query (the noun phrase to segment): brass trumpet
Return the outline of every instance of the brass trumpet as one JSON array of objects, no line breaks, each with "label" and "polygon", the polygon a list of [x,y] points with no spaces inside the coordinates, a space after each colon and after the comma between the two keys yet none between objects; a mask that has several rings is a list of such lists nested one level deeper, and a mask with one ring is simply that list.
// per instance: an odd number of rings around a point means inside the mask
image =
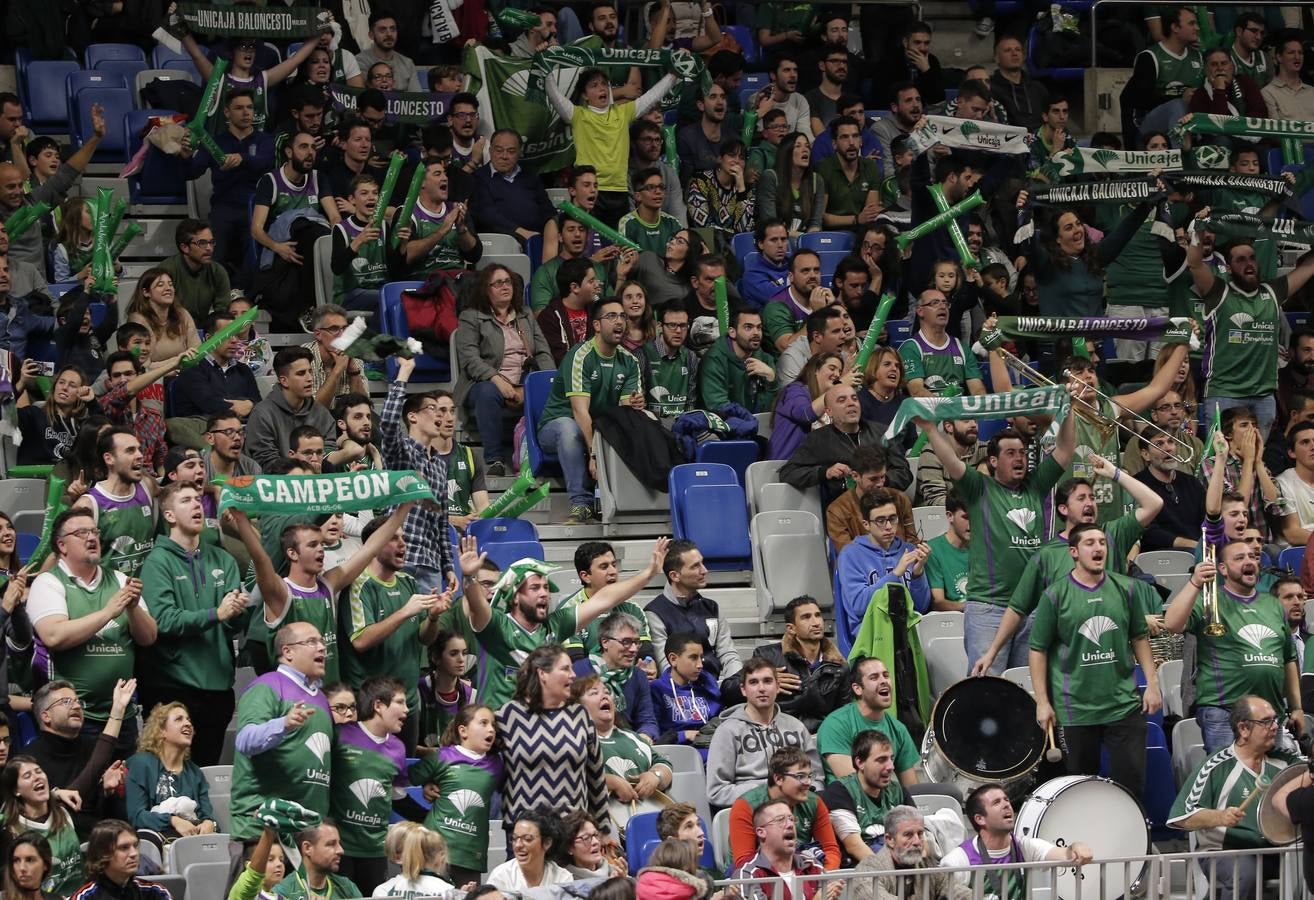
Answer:
[{"label": "brass trumpet", "polygon": [[[1217,579],[1216,575],[1203,583],[1201,590],[1202,606],[1207,623],[1204,629],[1205,634],[1212,637],[1218,637],[1226,634],[1226,628],[1221,619],[1218,603],[1217,588]],[[1216,564],[1216,546],[1209,542],[1204,529],[1202,528],[1201,546],[1202,550],[1202,562]]]},{"label": "brass trumpet", "polygon": [[[1090,386],[1091,391],[1140,424],[1141,432],[1124,424],[1116,417],[1111,419],[1099,412],[1095,406],[1085,401],[1079,401],[1099,422],[1119,428],[1138,439],[1148,429],[1170,438],[1178,448],[1177,452],[1168,455],[1180,464],[1189,466],[1195,463],[1193,449],[1189,444],[1144,416],[1136,413],[1121,405],[1116,398],[1105,394],[1096,387]],[[1055,382],[1015,355],[1001,347],[997,349],[1008,367],[1022,376],[1035,383],[1047,386],[1054,386]]]}]

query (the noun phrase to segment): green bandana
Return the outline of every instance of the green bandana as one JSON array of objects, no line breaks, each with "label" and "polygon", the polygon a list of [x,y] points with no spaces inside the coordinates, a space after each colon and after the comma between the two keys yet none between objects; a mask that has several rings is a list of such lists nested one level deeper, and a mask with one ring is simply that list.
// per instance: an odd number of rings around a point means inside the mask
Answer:
[{"label": "green bandana", "polygon": [[[523,558],[510,564],[494,586],[491,603],[494,607],[509,608],[509,601],[528,576],[535,575],[549,577],[557,569],[544,562],[530,558]],[[558,587],[549,580],[549,589],[556,593]]]},{"label": "green bandana", "polygon": [[1066,178],[1077,175],[1145,173],[1155,169],[1178,170],[1182,169],[1182,154],[1180,150],[1132,151],[1121,151],[1104,148],[1075,147],[1052,155],[1040,170],[1048,177]]},{"label": "green bandana", "polygon": [[382,508],[410,501],[435,499],[427,482],[414,471],[383,471],[350,472],[325,475],[276,476],[237,476],[225,482],[221,491],[218,514],[231,507],[250,513],[294,513],[327,514]]},{"label": "green bandana", "polygon": [[911,145],[916,155],[920,155],[936,144],[955,149],[972,150],[1016,155],[1029,154],[1030,148],[1027,142],[1029,134],[1025,128],[988,122],[932,115],[923,119],[924,124],[910,134]]},{"label": "green bandana", "polygon": [[308,809],[296,802],[280,799],[268,799],[255,810],[255,818],[281,835],[290,835],[323,821],[320,813]]},{"label": "green bandana", "polygon": [[891,440],[916,418],[937,422],[971,419],[979,420],[1009,418],[1015,416],[1052,416],[1057,425],[1067,413],[1070,399],[1065,387],[1056,385],[1046,387],[983,395],[970,395],[949,398],[939,397],[909,397],[902,402],[885,433],[886,440]]}]

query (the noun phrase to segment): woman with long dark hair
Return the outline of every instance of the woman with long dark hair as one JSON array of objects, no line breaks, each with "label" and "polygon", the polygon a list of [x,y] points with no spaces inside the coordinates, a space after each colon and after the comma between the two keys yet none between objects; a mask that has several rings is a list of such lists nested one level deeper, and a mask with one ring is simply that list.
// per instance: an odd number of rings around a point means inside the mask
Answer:
[{"label": "woman with long dark hair", "polygon": [[796,131],[786,135],[780,142],[774,167],[763,172],[758,182],[756,215],[759,221],[778,219],[785,223],[791,237],[821,230],[826,203],[825,186],[819,175],[811,169],[811,142],[805,134]]},{"label": "woman with long dark hair", "polygon": [[57,900],[59,895],[47,892],[46,887],[53,871],[53,857],[50,843],[43,835],[35,831],[25,831],[12,839],[9,844],[3,891],[4,900]]},{"label": "woman with long dark hair", "polygon": [[664,252],[660,255],[650,251],[642,251],[630,275],[645,287],[649,306],[654,309],[659,309],[672,302],[683,303],[690,290],[690,280],[693,275],[695,261],[707,252],[707,247],[697,233],[689,229],[682,229],[674,234],[667,242]]},{"label": "woman with long dark hair", "polygon": [[7,836],[15,836],[34,831],[48,841],[52,856],[50,867],[41,889],[62,897],[70,896],[84,881],[84,859],[70,809],[65,802],[51,786],[47,775],[33,757],[22,755],[12,758],[0,772],[0,796],[4,797],[0,810]]},{"label": "woman with long dark hair", "polygon": [[558,820],[552,814],[537,810],[522,812],[515,821],[510,839],[511,858],[494,868],[486,880],[503,891],[523,891],[530,888],[568,883],[575,880],[574,876],[552,859],[561,838]]},{"label": "woman with long dark hair", "polygon": [[142,360],[143,364],[167,360],[199,345],[200,340],[196,325],[190,314],[177,299],[172,275],[161,267],[147,269],[140,277],[128,307],[128,321],[146,326],[152,333],[150,360]]},{"label": "woman with long dark hair", "polygon": [[524,287],[519,278],[507,267],[493,264],[478,272],[472,307],[461,312],[455,336],[457,379],[455,398],[458,405],[474,412],[483,448],[487,476],[506,475],[505,416],[520,417],[524,407],[523,378],[530,371],[553,371],[556,367],[547,342],[534,317],[524,306]]}]

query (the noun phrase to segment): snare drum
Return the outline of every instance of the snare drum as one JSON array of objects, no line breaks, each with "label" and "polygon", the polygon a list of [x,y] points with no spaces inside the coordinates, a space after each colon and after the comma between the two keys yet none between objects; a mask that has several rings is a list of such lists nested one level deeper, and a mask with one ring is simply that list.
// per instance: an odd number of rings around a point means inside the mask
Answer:
[{"label": "snare drum", "polygon": [[1140,878],[1144,867],[1144,861],[1106,866],[1103,877],[1105,890],[1101,898],[1098,862],[1109,859],[1146,855],[1150,848],[1150,837],[1143,810],[1138,800],[1122,786],[1108,779],[1088,776],[1064,776],[1039,785],[1017,811],[1014,832],[1017,836],[1038,838],[1060,846],[1081,842],[1090,847],[1094,861],[1079,877],[1072,868],[1060,870],[1056,892],[1059,900],[1113,900],[1128,893],[1128,887]]},{"label": "snare drum", "polygon": [[1042,759],[1046,739],[1035,720],[1036,703],[1026,689],[1002,677],[980,677],[961,680],[948,688],[938,699],[932,711],[931,724],[922,743],[923,765],[929,779],[934,782],[955,784],[966,794],[983,783],[998,782],[1007,785],[1029,775]]}]

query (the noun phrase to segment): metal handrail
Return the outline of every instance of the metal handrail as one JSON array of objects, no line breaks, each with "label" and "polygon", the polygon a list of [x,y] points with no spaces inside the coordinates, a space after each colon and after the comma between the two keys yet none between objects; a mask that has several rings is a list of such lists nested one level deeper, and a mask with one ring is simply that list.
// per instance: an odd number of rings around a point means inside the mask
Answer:
[{"label": "metal handrail", "polygon": [[[1089,9],[1091,24],[1091,68],[1098,67],[1098,53],[1096,11],[1102,5],[1161,6],[1165,5],[1155,0],[1093,0]],[[1255,6],[1253,0],[1210,0],[1209,6]],[[1284,0],[1281,6],[1314,6],[1314,0]]]}]

